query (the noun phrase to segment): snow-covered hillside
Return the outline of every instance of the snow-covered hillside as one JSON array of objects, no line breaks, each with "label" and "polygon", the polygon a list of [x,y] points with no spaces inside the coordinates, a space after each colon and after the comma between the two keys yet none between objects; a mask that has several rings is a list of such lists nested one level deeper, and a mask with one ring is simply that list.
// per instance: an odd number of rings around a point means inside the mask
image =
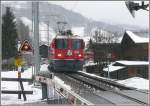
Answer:
[{"label": "snow-covered hillside", "polygon": [[[39,30],[40,41],[44,42],[48,42],[48,27],[46,23],[44,22],[40,22],[39,24],[39,28],[40,32]],[[72,29],[71,29],[74,35],[77,35],[84,39],[84,40],[86,43],[87,45],[88,40],[89,42],[90,37],[85,37],[84,34],[84,27],[72,27]],[[32,30],[32,21],[26,17],[22,17],[20,18],[26,26],[29,26],[31,32]],[[54,30],[50,27],[49,28],[49,36],[50,42],[56,35],[56,34]]]},{"label": "snow-covered hillside", "polygon": [[30,30],[32,30],[32,21],[26,17],[21,17],[20,19],[25,25],[29,27]]},{"label": "snow-covered hillside", "polygon": [[[44,42],[48,42],[48,28],[46,23],[44,22],[40,22],[39,25],[39,31],[40,41]],[[25,25],[29,27],[30,31],[31,33],[32,31],[32,20],[28,19],[30,18],[24,17],[22,17],[20,18]],[[51,41],[52,37],[53,39],[56,34],[52,28],[50,26],[49,29],[49,38]],[[33,35],[32,32],[31,35]]]}]

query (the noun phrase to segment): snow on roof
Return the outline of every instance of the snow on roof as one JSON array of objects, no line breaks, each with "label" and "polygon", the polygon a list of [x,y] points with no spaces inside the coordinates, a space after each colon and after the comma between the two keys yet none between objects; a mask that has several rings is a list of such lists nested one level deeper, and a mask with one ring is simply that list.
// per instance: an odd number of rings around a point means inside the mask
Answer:
[{"label": "snow on roof", "polygon": [[109,72],[108,71],[108,69],[110,73],[111,72],[119,70],[124,68],[126,67],[120,66],[113,66],[113,64],[109,64],[111,65],[108,65],[108,67],[103,69],[103,71]]},{"label": "snow on roof", "polygon": [[[147,61],[130,61],[124,60],[120,60],[115,62],[114,62],[109,65],[108,66],[108,67],[103,69],[103,71],[106,71],[107,73],[108,69],[110,73],[111,72],[119,70],[125,68],[125,67],[126,66],[128,66],[132,65],[130,66],[136,65],[134,66],[141,65],[149,65],[149,62]],[[116,66],[114,65],[117,63],[121,64],[125,66]]]},{"label": "snow on roof", "polygon": [[137,35],[130,31],[126,31],[126,32],[132,40],[136,43],[148,43],[149,42],[149,38],[140,37]]},{"label": "snow on roof", "polygon": [[127,86],[133,87],[139,89],[145,90],[149,90],[149,80],[147,79],[142,78],[138,77],[132,77],[134,78],[130,78],[125,80],[116,81],[119,83],[123,84]]},{"label": "snow on roof", "polygon": [[119,63],[125,65],[149,65],[149,62],[147,61],[133,61],[123,60],[119,60],[121,61],[116,61],[116,63]]},{"label": "snow on roof", "polygon": [[121,42],[123,38],[122,36],[118,38],[117,43],[121,43]]}]

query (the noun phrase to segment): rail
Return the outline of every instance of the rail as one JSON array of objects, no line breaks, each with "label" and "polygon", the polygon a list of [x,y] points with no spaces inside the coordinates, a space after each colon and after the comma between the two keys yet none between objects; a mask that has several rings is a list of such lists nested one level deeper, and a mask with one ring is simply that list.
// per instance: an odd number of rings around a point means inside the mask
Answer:
[{"label": "rail", "polygon": [[127,90],[134,90],[136,89],[132,87],[128,87],[122,84],[120,84],[111,80],[107,79],[100,78],[89,75],[85,74],[81,72],[76,73],[80,75],[81,75],[87,78],[88,78],[101,82],[109,85],[110,86],[116,87],[120,89]]},{"label": "rail", "polygon": [[[81,81],[86,84],[92,86],[94,88],[98,88],[99,90],[103,90],[111,92],[119,95],[123,97],[131,100],[136,102],[140,104],[148,105],[148,102],[144,100],[144,101],[141,99],[136,98],[133,96],[128,96],[127,94],[123,94],[121,90],[108,89],[105,87],[101,85],[100,86],[98,82],[100,82],[101,80],[102,79],[103,84],[104,83],[110,84],[110,86],[113,85],[116,87],[120,87],[122,89],[126,91],[136,91],[134,92],[138,91],[134,89],[136,88],[132,88],[121,85],[109,80],[105,79],[107,80],[101,78],[100,79],[98,78],[96,78],[92,76],[87,75],[83,73],[83,74],[76,73],[74,74],[65,74],[72,78],[76,80]],[[94,83],[93,81],[95,80],[96,82]],[[109,81],[111,82],[109,83],[108,81]],[[87,79],[88,78],[90,79]]]}]

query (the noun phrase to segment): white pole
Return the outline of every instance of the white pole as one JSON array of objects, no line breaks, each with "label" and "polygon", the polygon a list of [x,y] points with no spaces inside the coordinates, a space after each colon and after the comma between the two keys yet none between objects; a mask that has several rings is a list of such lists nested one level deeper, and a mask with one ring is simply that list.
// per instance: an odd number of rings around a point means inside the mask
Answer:
[{"label": "white pole", "polygon": [[47,24],[48,28],[48,56],[47,54],[49,60],[49,20],[48,22],[48,26]]},{"label": "white pole", "polygon": [[[0,20],[0,69],[1,73],[0,71],[0,76],[1,78],[2,66],[2,29],[1,31],[2,27],[2,17]],[[1,6],[1,2],[0,0],[0,4]],[[0,84],[1,86],[1,82],[0,80]],[[1,92],[1,88],[0,86],[0,90]],[[0,103],[1,105],[1,101],[0,99]],[[0,97],[1,99],[1,94]]]},{"label": "white pole", "polygon": [[108,62],[108,78],[110,78],[109,67],[109,59]]},{"label": "white pole", "polygon": [[110,78],[110,73],[109,70],[110,72],[109,67],[109,59],[111,59],[111,54],[109,52],[108,57],[108,78]]},{"label": "white pole", "polygon": [[38,1],[34,1],[33,4],[33,13],[34,27],[34,53],[35,65],[35,69],[34,67],[35,73],[34,72],[35,76],[39,70],[40,72],[40,63],[39,48],[39,2]]}]

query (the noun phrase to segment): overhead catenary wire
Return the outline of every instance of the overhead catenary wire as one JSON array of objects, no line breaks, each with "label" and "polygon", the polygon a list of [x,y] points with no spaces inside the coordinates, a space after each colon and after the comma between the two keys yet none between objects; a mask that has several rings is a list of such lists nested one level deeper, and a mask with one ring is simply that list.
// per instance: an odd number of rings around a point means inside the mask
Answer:
[{"label": "overhead catenary wire", "polygon": [[[64,18],[64,22],[67,22],[68,27],[70,30],[72,26],[69,22],[68,18],[66,17],[69,17],[64,14],[63,16]],[[73,6],[69,9],[71,12],[74,11],[78,4],[78,1],[76,1]],[[65,23],[63,27],[66,27],[66,25]]]},{"label": "overhead catenary wire", "polygon": [[76,6],[77,8],[78,2],[79,1],[76,1],[70,10],[71,11],[75,10]]}]

